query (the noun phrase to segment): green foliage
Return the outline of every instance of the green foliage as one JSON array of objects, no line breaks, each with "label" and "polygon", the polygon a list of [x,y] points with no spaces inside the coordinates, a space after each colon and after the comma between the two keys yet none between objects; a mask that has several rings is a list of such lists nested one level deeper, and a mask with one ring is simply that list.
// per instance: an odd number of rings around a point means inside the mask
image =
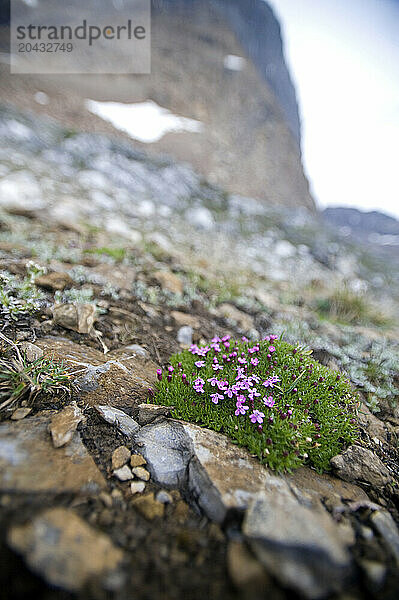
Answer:
[{"label": "green foliage", "polygon": [[364,393],[368,407],[374,412],[379,412],[378,398],[386,399],[392,407],[396,406],[399,396],[399,344],[393,340],[382,338],[377,341],[370,342],[370,338],[362,333],[355,327],[339,324],[335,325],[337,336],[335,342],[330,335],[316,334],[305,321],[292,320],[273,325],[277,333],[284,331],[289,340],[301,339],[314,348],[322,349],[338,361],[341,368],[345,370],[352,382]]},{"label": "green foliage", "polygon": [[245,282],[241,283],[236,272],[233,280],[227,273],[219,272],[214,276],[196,271],[188,270],[186,273],[187,278],[192,285],[198,292],[206,295],[212,305],[217,305],[224,302],[233,301],[240,297],[243,291]]},{"label": "green foliage", "polygon": [[42,357],[32,362],[28,361],[24,353],[20,352],[17,346],[1,335],[2,340],[7,341],[7,347],[2,349],[0,353],[0,411],[13,409],[23,401],[30,405],[34,404],[35,400],[39,397],[66,396],[70,394],[71,386],[69,376],[65,370],[62,363],[47,357]]},{"label": "green foliage", "polygon": [[22,280],[5,271],[0,272],[0,315],[7,318],[17,321],[20,316],[36,312],[40,307],[40,302],[44,297],[43,293],[35,286],[35,280],[36,276],[44,273],[44,269],[32,262],[26,264],[27,275]]},{"label": "green foliage", "polygon": [[[284,341],[258,341],[259,351],[247,352],[254,345],[244,342],[232,342],[228,351],[215,352],[213,343],[204,357],[193,354],[191,349],[171,357],[170,362],[174,369],[173,374],[163,373],[156,396],[156,403],[175,406],[172,413],[174,417],[197,423],[230,436],[238,445],[246,447],[264,463],[277,471],[291,470],[307,463],[321,471],[329,469],[329,460],[356,439],[357,431],[355,421],[357,400],[348,381],[335,372],[311,359],[311,351],[305,348],[295,347]],[[249,408],[245,414],[237,414],[237,394],[228,398],[228,393],[212,386],[210,380],[215,377],[220,381],[227,381],[229,388],[235,385],[238,365],[237,358],[221,359],[224,352],[228,355],[233,349],[240,357],[247,359],[248,367],[246,377],[260,377],[251,384],[261,394],[250,399],[249,390],[236,392],[245,395],[244,404]],[[257,410],[263,413],[262,424],[251,422],[250,414]],[[197,378],[202,378],[204,392],[200,393],[194,389]],[[211,395],[218,391],[223,397],[216,405],[212,402]],[[279,379],[272,386],[264,387],[263,383],[273,377]],[[215,371],[213,367],[215,356],[224,369]],[[251,357],[256,357],[259,362],[254,367],[251,363]],[[198,367],[194,364],[198,361],[204,361],[205,365]],[[272,355],[268,349],[271,343],[275,347]],[[187,384],[184,380],[183,373],[187,378]]]},{"label": "green foliage", "polygon": [[92,248],[84,251],[86,253],[91,254],[95,254],[108,256],[113,259],[117,262],[122,262],[126,255],[126,249],[121,247],[100,247],[98,248]]},{"label": "green foliage", "polygon": [[93,298],[94,294],[93,289],[90,287],[86,288],[72,288],[61,291],[57,290],[54,295],[54,298],[57,303],[76,303],[85,304],[94,302]]},{"label": "green foliage", "polygon": [[353,292],[346,287],[334,290],[328,297],[316,299],[316,307],[321,315],[334,321],[351,324],[373,324],[379,326],[385,326],[390,324],[390,320],[387,316],[370,305],[362,295]]}]

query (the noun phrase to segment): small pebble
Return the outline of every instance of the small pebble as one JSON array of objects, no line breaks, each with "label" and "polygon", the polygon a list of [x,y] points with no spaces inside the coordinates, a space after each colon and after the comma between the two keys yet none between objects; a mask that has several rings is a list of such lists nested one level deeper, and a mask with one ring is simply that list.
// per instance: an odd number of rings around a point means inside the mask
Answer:
[{"label": "small pebble", "polygon": [[19,408],[15,410],[11,416],[11,420],[20,420],[24,419],[27,415],[29,415],[32,410],[31,408]]},{"label": "small pebble", "polygon": [[139,454],[133,454],[130,459],[131,468],[132,467],[137,467],[142,466],[146,464],[146,460]]},{"label": "small pebble", "polygon": [[120,446],[113,451],[112,458],[112,469],[115,470],[119,469],[128,463],[130,458],[131,454],[130,450],[125,446]]},{"label": "small pebble", "polygon": [[111,495],[113,499],[113,500],[118,501],[123,499],[123,495],[121,491],[118,489],[116,488],[112,490]]},{"label": "small pebble", "polygon": [[113,504],[112,496],[109,494],[105,492],[101,492],[99,495],[99,498],[107,508],[111,508]]},{"label": "small pebble", "polygon": [[150,477],[150,475],[148,471],[142,467],[136,467],[132,469],[134,475],[140,479],[144,480],[145,481],[149,481]]},{"label": "small pebble", "polygon": [[157,494],[156,495],[156,500],[164,504],[172,503],[173,501],[173,499],[171,495],[165,490],[159,490]]},{"label": "small pebble", "polygon": [[137,493],[140,493],[144,492],[146,485],[144,481],[133,481],[131,484],[131,492],[133,495]]},{"label": "small pebble", "polygon": [[133,475],[130,469],[127,465],[124,466],[118,469],[114,470],[113,474],[121,481],[127,481],[133,479]]}]

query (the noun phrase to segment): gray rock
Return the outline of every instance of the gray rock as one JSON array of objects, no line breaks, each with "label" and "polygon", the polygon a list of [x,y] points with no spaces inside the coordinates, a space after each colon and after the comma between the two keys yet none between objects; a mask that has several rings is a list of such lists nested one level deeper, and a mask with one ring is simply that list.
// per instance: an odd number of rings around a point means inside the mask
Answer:
[{"label": "gray rock", "polygon": [[210,210],[202,206],[198,206],[187,210],[185,214],[186,220],[192,225],[200,229],[211,230],[215,224],[213,216]]},{"label": "gray rock", "polygon": [[238,309],[233,305],[228,303],[223,303],[216,308],[216,314],[237,325],[242,332],[247,333],[254,329],[254,319],[249,315],[242,311]]},{"label": "gray rock", "polygon": [[246,513],[243,525],[243,532],[258,558],[266,568],[281,584],[294,590],[309,599],[321,598],[342,589],[351,571],[351,559],[344,540],[340,536],[338,527],[325,510],[316,511],[300,504],[291,494],[277,486],[268,486],[266,490],[255,499]]},{"label": "gray rock", "polygon": [[[188,466],[188,484],[192,494],[198,504],[208,517],[217,522],[223,522],[230,510],[244,511],[256,494],[266,488],[272,475],[258,461],[250,456],[247,451],[234,445],[227,437],[188,423],[182,424],[187,437],[186,445],[193,454]],[[280,483],[288,489],[286,482]]]},{"label": "gray rock", "polygon": [[70,591],[79,591],[90,579],[102,577],[118,568],[123,558],[123,553],[119,548],[115,547],[109,537],[89,526],[71,510],[62,508],[52,508],[37,516],[26,525],[12,527],[7,536],[9,546],[22,555],[32,570],[42,576],[51,584]]},{"label": "gray rock", "polygon": [[149,358],[149,354],[147,350],[141,346],[137,344],[130,344],[132,345],[125,346],[123,349],[124,351],[133,353],[144,358]]},{"label": "gray rock", "polygon": [[[147,461],[147,467],[154,481],[165,486],[173,486],[188,485],[193,497],[200,508],[214,521],[223,522],[229,510],[245,510],[252,498],[267,485],[271,477],[268,471],[255,459],[251,458],[246,450],[239,448],[222,435],[188,423],[169,420],[144,426],[134,437],[133,442],[139,446],[141,453]],[[281,485],[288,489],[288,484],[282,481]]]},{"label": "gray rock", "polygon": [[194,331],[192,327],[190,326],[183,326],[178,330],[177,337],[177,341],[181,344],[186,346],[190,346],[192,343],[192,338]]},{"label": "gray rock", "polygon": [[395,522],[389,512],[382,510],[378,510],[373,513],[371,517],[371,522],[374,529],[382,538],[385,544],[399,566],[399,533]]},{"label": "gray rock", "polygon": [[41,189],[38,181],[34,175],[27,171],[15,171],[0,181],[0,207],[11,212],[20,210],[27,213],[45,208],[46,205],[43,199]]},{"label": "gray rock", "polygon": [[187,470],[187,466],[192,454],[184,429],[182,424],[174,421],[165,421],[160,423],[149,425],[141,428],[139,432],[134,435],[134,442],[139,448],[140,453],[143,455],[147,462],[147,466],[153,479],[160,484],[166,486],[177,486],[186,481]]},{"label": "gray rock", "polygon": [[169,504],[173,503],[173,499],[171,495],[165,490],[159,490],[156,495],[155,497],[157,501],[162,503],[165,504]]},{"label": "gray rock", "polygon": [[44,353],[42,349],[34,344],[25,341],[19,344],[19,348],[25,353],[26,359],[29,362],[33,362],[37,360],[42,357]]},{"label": "gray rock", "polygon": [[372,451],[357,445],[353,445],[341,454],[336,456],[331,459],[331,465],[338,476],[342,479],[349,482],[360,481],[366,482],[378,488],[387,484],[390,480],[390,475],[388,470],[379,458]]},{"label": "gray rock", "polygon": [[74,384],[80,392],[86,393],[94,391],[99,388],[99,377],[108,371],[111,367],[111,363],[110,361],[100,365],[96,366],[88,365],[84,373],[78,377],[74,380]]},{"label": "gray rock", "polygon": [[140,429],[140,425],[136,421],[121,410],[108,406],[95,406],[97,411],[108,423],[116,425],[119,430],[126,436],[131,437]]}]

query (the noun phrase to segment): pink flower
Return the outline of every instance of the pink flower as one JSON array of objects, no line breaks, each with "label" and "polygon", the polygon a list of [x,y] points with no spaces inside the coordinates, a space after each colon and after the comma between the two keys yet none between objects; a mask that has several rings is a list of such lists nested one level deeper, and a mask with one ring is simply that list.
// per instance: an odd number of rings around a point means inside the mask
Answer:
[{"label": "pink flower", "polygon": [[256,353],[254,352],[259,352],[260,348],[259,345],[256,345],[251,348],[248,348],[248,353],[251,354]]},{"label": "pink flower", "polygon": [[273,376],[264,381],[262,385],[266,387],[266,388],[269,387],[273,388],[276,383],[280,381],[280,378],[277,376]]},{"label": "pink flower", "polygon": [[216,363],[212,365],[212,367],[214,371],[223,370],[223,366],[217,363]]},{"label": "pink flower", "polygon": [[263,412],[256,410],[255,409],[251,415],[250,414],[250,419],[252,423],[258,423],[262,424],[265,416]]},{"label": "pink flower", "polygon": [[211,398],[213,403],[216,404],[218,404],[219,400],[222,400],[224,398],[223,395],[222,395],[218,393],[213,393],[215,394],[211,394]]},{"label": "pink flower", "polygon": [[271,353],[275,352],[275,350],[276,350],[274,346],[269,346],[268,351]]},{"label": "pink flower", "polygon": [[251,358],[251,364],[255,366],[259,364],[259,359],[255,357],[256,358]]},{"label": "pink flower", "polygon": [[205,366],[205,361],[197,361],[194,363],[196,367],[200,368],[204,366]]},{"label": "pink flower", "polygon": [[196,353],[200,356],[203,357],[205,357],[209,351],[210,349],[210,347],[208,346],[206,346],[202,348],[198,348]]},{"label": "pink flower", "polygon": [[202,378],[197,378],[194,382],[193,389],[198,393],[204,393],[204,391],[203,386],[205,382]]},{"label": "pink flower", "polygon": [[234,390],[232,388],[228,387],[224,392],[226,396],[227,395],[230,398],[232,398],[234,394]]},{"label": "pink flower", "polygon": [[159,381],[162,381],[162,369],[157,369],[157,377]]},{"label": "pink flower", "polygon": [[252,400],[256,397],[259,397],[261,394],[256,390],[258,389],[254,388],[249,391],[249,399]]},{"label": "pink flower", "polygon": [[237,395],[236,404],[242,403],[241,404],[246,401],[246,397],[243,395],[239,395],[238,397]]},{"label": "pink flower", "polygon": [[212,378],[207,379],[207,382],[211,384],[212,387],[215,387],[218,383],[218,379],[216,377],[212,377]]},{"label": "pink flower", "polygon": [[218,380],[217,385],[220,391],[224,391],[228,386],[228,381],[219,381]]},{"label": "pink flower", "polygon": [[275,405],[275,401],[272,396],[268,396],[270,397],[263,397],[263,402],[267,407],[271,408]]},{"label": "pink flower", "polygon": [[236,406],[235,416],[244,415],[245,415],[246,411],[249,410],[249,406],[245,405],[242,405],[242,403],[237,401]]}]

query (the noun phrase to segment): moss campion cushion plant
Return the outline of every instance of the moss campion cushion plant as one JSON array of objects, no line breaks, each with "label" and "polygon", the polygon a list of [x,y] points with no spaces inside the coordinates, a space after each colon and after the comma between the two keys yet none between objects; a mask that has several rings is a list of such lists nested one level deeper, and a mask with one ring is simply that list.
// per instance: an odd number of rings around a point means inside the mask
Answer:
[{"label": "moss campion cushion plant", "polygon": [[237,444],[246,447],[264,463],[278,471],[290,470],[305,464],[311,464],[320,471],[329,469],[329,460],[357,438],[356,413],[357,399],[348,380],[343,376],[311,359],[311,350],[293,346],[273,335],[268,336],[259,342],[251,343],[245,338],[238,342],[227,335],[222,338],[215,337],[209,345],[199,347],[195,345],[171,358],[169,367],[157,371],[159,383],[155,401],[160,404],[173,405],[172,416],[199,424],[227,435]]}]

